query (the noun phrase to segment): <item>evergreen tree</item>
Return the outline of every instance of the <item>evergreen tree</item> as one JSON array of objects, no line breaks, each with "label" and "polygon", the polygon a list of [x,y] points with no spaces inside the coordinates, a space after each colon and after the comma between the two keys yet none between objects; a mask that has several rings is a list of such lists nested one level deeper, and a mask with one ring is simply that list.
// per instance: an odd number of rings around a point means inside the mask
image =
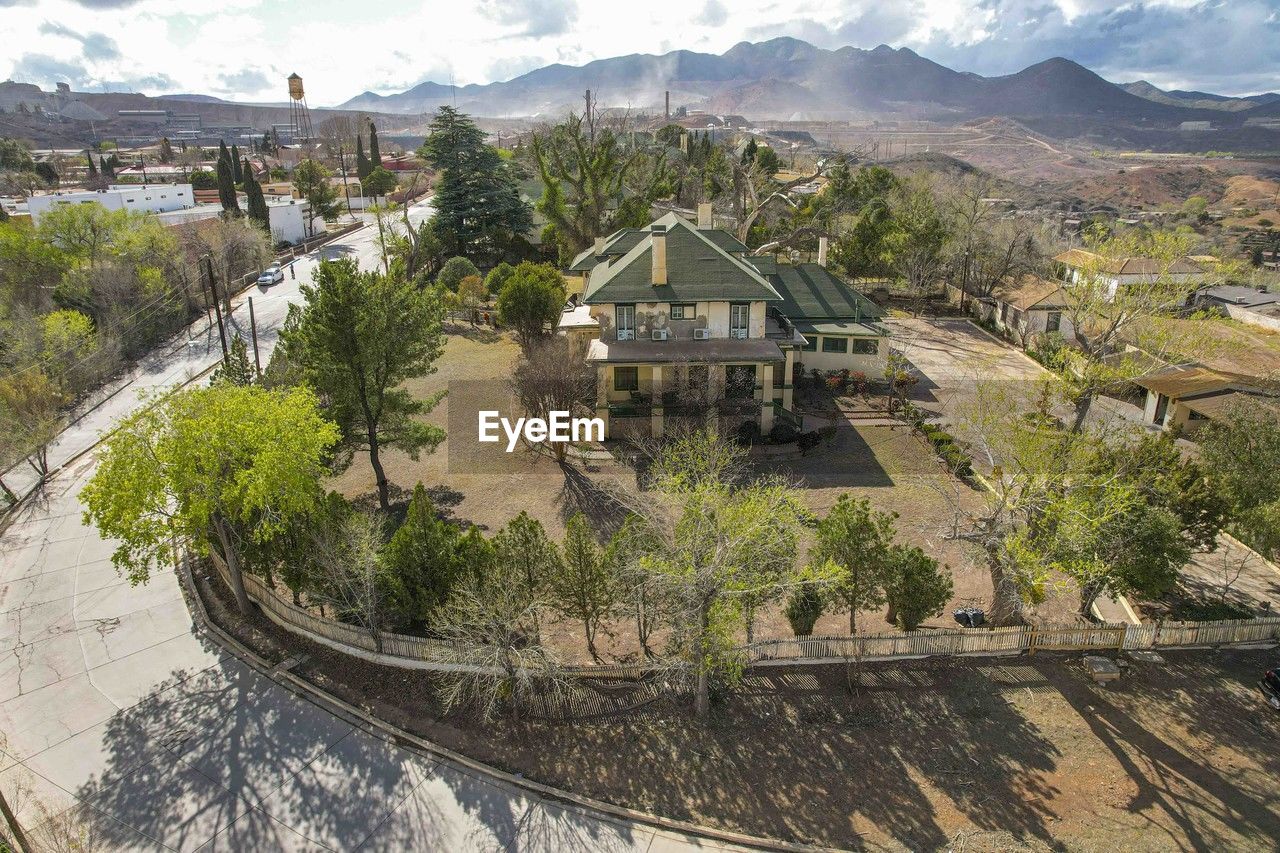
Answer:
[{"label": "evergreen tree", "polygon": [[170,140],[166,137],[163,137],[160,142],[159,149],[159,156],[160,162],[166,164],[172,162],[174,154]]},{"label": "evergreen tree", "polygon": [[233,145],[231,149],[231,158],[230,160],[232,167],[233,182],[238,185],[242,183],[244,179],[241,164],[241,156],[237,146]]},{"label": "evergreen tree", "polygon": [[433,228],[449,253],[487,262],[498,258],[506,246],[529,229],[532,222],[529,207],[521,200],[514,179],[494,148],[485,144],[483,134],[469,117],[448,106],[440,108],[431,124],[431,132],[420,152],[432,167],[441,173],[434,200],[437,213],[433,221]]},{"label": "evergreen tree", "polygon": [[219,158],[216,164],[216,170],[218,182],[219,198],[225,213],[236,215],[241,213],[239,206],[233,179],[231,164],[227,159]]},{"label": "evergreen tree", "polygon": [[243,161],[242,171],[247,199],[247,212],[250,219],[261,227],[269,234],[271,230],[269,209],[267,205],[260,185],[253,173],[252,167],[247,159]]},{"label": "evergreen tree", "polygon": [[92,154],[86,149],[86,157],[88,164],[88,178],[93,179],[99,177],[99,172],[93,158]]},{"label": "evergreen tree", "polygon": [[370,170],[381,166],[381,160],[376,127],[371,120],[369,128],[370,132],[369,162]]},{"label": "evergreen tree", "polygon": [[249,356],[246,341],[237,333],[231,342],[227,361],[215,370],[211,378],[211,384],[227,383],[239,386],[248,386],[253,384],[255,379],[255,371]]},{"label": "evergreen tree", "polygon": [[102,158],[100,168],[101,176],[108,179],[112,179],[115,178],[115,174],[114,169],[110,160],[106,158]]},{"label": "evergreen tree", "polygon": [[357,176],[362,183],[372,170],[369,160],[365,154],[364,150],[362,137],[357,132],[356,143],[356,164]]}]

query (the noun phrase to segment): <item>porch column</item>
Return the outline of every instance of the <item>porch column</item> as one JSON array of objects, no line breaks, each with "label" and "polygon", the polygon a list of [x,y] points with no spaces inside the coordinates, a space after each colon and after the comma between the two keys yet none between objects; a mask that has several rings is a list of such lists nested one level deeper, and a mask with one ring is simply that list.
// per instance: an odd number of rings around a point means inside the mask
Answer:
[{"label": "porch column", "polygon": [[773,398],[773,363],[767,362],[761,365],[762,371],[762,405],[760,419],[761,435],[768,435],[772,428],[774,419]]},{"label": "porch column", "polygon": [[663,375],[663,367],[655,364],[651,369],[651,433],[653,437],[658,438],[664,434],[664,411],[662,403]]},{"label": "porch column", "polygon": [[785,360],[784,375],[779,379],[783,387],[782,391],[782,407],[788,411],[793,411],[793,394],[795,350],[792,346],[785,350]]},{"label": "porch column", "polygon": [[613,367],[608,364],[602,364],[597,368],[596,409],[595,415],[604,422],[604,433],[606,439],[610,437],[609,392],[613,385]]},{"label": "porch column", "polygon": [[[712,435],[718,434],[720,415],[720,403],[726,398],[727,378],[727,370],[725,364],[710,364],[708,371],[708,396],[711,402],[711,411],[707,421],[707,431]],[[709,393],[714,390],[714,394]]]}]

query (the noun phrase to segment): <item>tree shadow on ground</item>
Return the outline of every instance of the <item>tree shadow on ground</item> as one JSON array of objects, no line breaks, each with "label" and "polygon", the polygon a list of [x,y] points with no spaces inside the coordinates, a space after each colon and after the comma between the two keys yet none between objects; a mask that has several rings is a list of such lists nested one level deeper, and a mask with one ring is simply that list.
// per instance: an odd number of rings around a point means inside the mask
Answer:
[{"label": "tree shadow on ground", "polygon": [[[1257,849],[1273,848],[1280,826],[1274,780],[1280,773],[1280,756],[1272,747],[1280,735],[1280,720],[1261,700],[1251,679],[1262,676],[1245,662],[1241,668],[1249,675],[1231,684],[1222,676],[1248,655],[1242,650],[1225,650],[1210,658],[1192,653],[1162,650],[1167,666],[1129,668],[1121,680],[1100,688],[1059,668],[1052,676],[1053,683],[1118,763],[1138,791],[1124,807],[1128,812],[1145,814],[1149,831],[1168,835],[1168,848],[1240,849],[1242,838]],[[1246,772],[1235,761],[1224,764],[1214,761],[1201,745],[1189,743],[1178,728],[1221,749],[1252,758],[1261,771]],[[1144,707],[1158,706],[1164,720],[1144,719]],[[1260,733],[1273,745],[1260,750]]]},{"label": "tree shadow on ground", "polygon": [[497,343],[503,339],[502,333],[491,327],[479,325],[473,326],[469,323],[449,320],[444,323],[443,330],[447,335],[461,337],[476,343],[487,344]]},{"label": "tree shadow on ground", "polygon": [[590,470],[584,471],[572,462],[566,461],[558,464],[565,480],[556,498],[561,518],[566,521],[576,513],[582,513],[600,538],[608,538],[621,526],[630,511],[618,495],[603,487],[601,483],[589,476]]},{"label": "tree shadow on ground", "polygon": [[851,487],[883,487],[894,486],[895,482],[876,456],[876,450],[859,431],[847,424],[838,425],[829,443],[825,442],[807,454],[797,459],[773,463],[762,461],[758,466],[760,470],[780,473],[795,481],[797,488],[812,489]]}]

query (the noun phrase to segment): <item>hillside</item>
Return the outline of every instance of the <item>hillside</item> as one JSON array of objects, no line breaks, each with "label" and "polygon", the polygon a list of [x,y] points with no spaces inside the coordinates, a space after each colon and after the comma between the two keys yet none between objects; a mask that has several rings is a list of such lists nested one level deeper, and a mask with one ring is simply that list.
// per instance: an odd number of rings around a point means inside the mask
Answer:
[{"label": "hillside", "polygon": [[1202,196],[1212,204],[1219,204],[1227,190],[1228,178],[1218,171],[1204,166],[1138,166],[1065,184],[1061,188],[1064,193],[1077,197],[1091,207],[1107,207],[1119,210],[1159,208],[1177,208],[1191,196]]},{"label": "hillside", "polygon": [[1171,90],[1163,90],[1144,80],[1120,85],[1127,92],[1152,101],[1168,105],[1229,112],[1240,112],[1280,100],[1280,94],[1272,92],[1242,97],[1232,97],[1197,91]]},{"label": "hillside", "polygon": [[1055,57],[1011,75],[989,78],[948,68],[907,49],[881,45],[871,50],[848,47],[828,51],[791,37],[758,43],[742,42],[720,55],[679,50],[660,55],[635,54],[594,61],[583,66],[549,65],[504,82],[453,88],[428,81],[401,93],[382,96],[367,92],[343,104],[343,108],[408,113],[430,112],[443,103],[456,103],[460,109],[479,115],[539,115],[579,106],[585,89],[592,89],[600,104],[660,110],[664,91],[672,92],[673,104],[764,118],[790,118],[797,113],[821,113],[823,118],[903,117],[962,120],[986,115],[1106,117],[1115,121],[1177,122],[1224,118],[1224,112],[1156,101],[1130,93],[1071,60]]}]

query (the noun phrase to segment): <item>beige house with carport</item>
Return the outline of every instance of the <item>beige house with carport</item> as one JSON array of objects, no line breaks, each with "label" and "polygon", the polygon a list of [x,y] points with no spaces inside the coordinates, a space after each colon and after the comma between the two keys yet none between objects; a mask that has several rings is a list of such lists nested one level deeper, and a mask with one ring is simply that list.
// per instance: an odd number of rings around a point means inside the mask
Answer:
[{"label": "beige house with carport", "polygon": [[1221,417],[1235,404],[1249,398],[1267,400],[1280,408],[1280,397],[1263,389],[1256,378],[1197,365],[1169,367],[1135,379],[1134,383],[1147,390],[1143,418],[1145,423],[1165,430],[1176,430],[1189,437],[1207,422]]}]

